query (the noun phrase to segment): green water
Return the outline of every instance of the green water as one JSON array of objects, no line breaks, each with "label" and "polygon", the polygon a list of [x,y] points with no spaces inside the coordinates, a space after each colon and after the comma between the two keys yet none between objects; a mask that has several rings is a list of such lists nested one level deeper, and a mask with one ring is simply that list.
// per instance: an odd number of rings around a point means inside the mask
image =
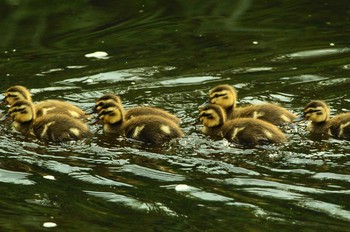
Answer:
[{"label": "green water", "polygon": [[[332,139],[316,140],[307,135],[303,122],[287,130],[288,142],[281,146],[269,146],[246,149],[223,140],[215,140],[199,134],[196,125],[197,107],[205,101],[210,87],[225,83],[233,85],[239,90],[239,103],[276,102],[296,113],[300,113],[304,105],[311,99],[322,99],[328,102],[334,114],[350,110],[349,90],[350,48],[349,44],[350,8],[348,1],[260,1],[256,0],[226,1],[144,1],[81,0],[69,1],[6,0],[0,2],[0,63],[1,93],[14,84],[26,85],[31,91],[35,101],[57,98],[71,102],[86,110],[92,107],[96,98],[105,93],[112,92],[119,94],[126,108],[138,105],[152,105],[166,109],[182,119],[181,126],[186,135],[183,139],[159,146],[150,146],[140,143],[104,136],[100,126],[91,126],[94,136],[91,140],[60,145],[46,144],[13,132],[4,124],[0,125],[0,231],[350,231],[350,142]],[[100,50],[109,54],[105,59],[84,56]]]}]

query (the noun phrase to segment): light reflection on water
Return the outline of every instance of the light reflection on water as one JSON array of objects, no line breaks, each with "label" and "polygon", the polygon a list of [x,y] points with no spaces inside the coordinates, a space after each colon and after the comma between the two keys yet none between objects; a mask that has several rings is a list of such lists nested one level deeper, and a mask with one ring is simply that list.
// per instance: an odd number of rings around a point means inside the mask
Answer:
[{"label": "light reflection on water", "polygon": [[[53,222],[59,229],[73,231],[86,228],[98,231],[106,229],[105,224],[123,230],[146,228],[156,228],[162,231],[202,231],[206,230],[225,231],[232,230],[232,224],[255,231],[262,229],[274,231],[280,224],[294,229],[307,228],[314,231],[327,225],[332,231],[339,231],[349,226],[350,214],[348,205],[349,193],[349,165],[350,143],[346,141],[313,139],[305,131],[305,123],[295,124],[285,130],[290,141],[280,146],[273,145],[248,148],[200,135],[196,125],[197,107],[205,101],[210,87],[224,83],[232,84],[239,90],[239,104],[253,104],[265,101],[275,102],[297,113],[301,112],[305,103],[316,98],[327,100],[334,114],[350,109],[348,96],[347,56],[350,50],[345,46],[327,48],[329,41],[317,47],[301,43],[290,45],[284,41],[274,40],[276,33],[286,34],[292,44],[295,38],[291,30],[261,28],[244,26],[243,14],[255,9],[251,1],[237,1],[239,9],[230,15],[232,22],[220,15],[220,7],[216,6],[212,13],[215,17],[191,17],[195,24],[173,22],[170,16],[163,22],[159,18],[164,16],[161,10],[147,12],[147,6],[137,8],[145,13],[115,25],[104,25],[95,32],[54,36],[50,40],[61,38],[35,59],[28,57],[32,50],[7,53],[3,56],[21,69],[7,68],[2,74],[12,73],[4,82],[2,90],[13,84],[28,85],[36,101],[51,98],[60,98],[71,102],[86,110],[91,109],[96,98],[109,92],[120,95],[126,108],[138,105],[151,105],[164,108],[181,118],[185,137],[160,146],[149,146],[138,142],[103,135],[100,126],[91,126],[96,136],[90,140],[59,145],[47,144],[9,131],[8,125],[0,125],[0,148],[0,185],[6,192],[0,201],[3,205],[0,218],[10,218],[6,221],[0,220],[3,229],[14,228],[19,217],[23,228],[41,229],[45,222]],[[109,55],[107,60],[86,59],[85,55],[102,49]],[[63,49],[80,40],[84,41],[66,54]],[[222,22],[219,28],[228,30],[221,33],[212,22]],[[97,42],[99,46],[87,49],[83,44],[95,44],[90,41]],[[305,34],[305,41],[314,40],[312,34]],[[160,27],[159,34],[148,30]],[[232,25],[239,25],[240,30],[232,29]],[[78,229],[74,226],[77,221],[81,223]],[[21,74],[30,78],[23,80]],[[196,25],[201,28],[193,32]],[[107,43],[100,46],[103,39]]]}]

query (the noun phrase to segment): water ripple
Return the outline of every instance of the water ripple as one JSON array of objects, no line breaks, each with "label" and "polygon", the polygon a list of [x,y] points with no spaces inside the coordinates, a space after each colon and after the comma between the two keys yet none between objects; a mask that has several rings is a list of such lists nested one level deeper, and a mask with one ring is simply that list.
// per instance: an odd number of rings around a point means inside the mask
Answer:
[{"label": "water ripple", "polygon": [[31,176],[30,174],[26,173],[11,171],[0,169],[0,182],[7,183],[17,184],[26,185],[33,185],[36,183],[33,181],[28,179],[29,176]]},{"label": "water ripple", "polygon": [[327,57],[341,54],[345,54],[350,52],[350,48],[345,47],[343,48],[329,48],[310,50],[297,52],[284,55],[277,57],[274,59],[272,60],[275,61],[293,59],[306,59],[323,57]]},{"label": "water ripple", "polygon": [[133,209],[136,210],[144,211],[149,212],[162,212],[170,216],[177,216],[177,213],[165,206],[161,203],[157,202],[153,203],[146,203],[127,196],[122,195],[110,192],[101,192],[84,190],[84,192],[92,196],[98,197],[104,199],[109,202],[117,203]]},{"label": "water ripple", "polygon": [[137,165],[123,165],[125,166],[119,168],[113,169],[119,172],[128,172],[132,173],[137,176],[147,177],[148,178],[160,181],[167,182],[172,182],[183,181],[187,178],[179,174],[165,172]]}]

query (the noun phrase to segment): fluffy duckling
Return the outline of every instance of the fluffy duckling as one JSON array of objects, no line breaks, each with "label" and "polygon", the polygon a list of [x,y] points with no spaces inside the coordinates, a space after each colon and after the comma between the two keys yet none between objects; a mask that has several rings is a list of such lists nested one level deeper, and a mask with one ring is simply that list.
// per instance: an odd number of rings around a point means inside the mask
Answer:
[{"label": "fluffy duckling", "polygon": [[[165,110],[155,107],[145,106],[141,106],[143,107],[135,107],[127,110],[125,114],[125,119],[128,120],[132,118],[132,117],[150,115],[156,115],[170,120],[177,124],[180,124],[181,120],[174,115]],[[113,101],[117,103],[118,104],[122,104],[122,103],[121,99],[117,96],[113,94],[106,94],[97,99],[96,103],[92,111],[98,113],[106,102],[109,101]]]},{"label": "fluffy duckling", "polygon": [[323,101],[315,100],[308,103],[305,107],[303,113],[303,118],[306,120],[311,121],[307,127],[310,132],[314,134],[329,135],[335,138],[341,139],[350,140],[350,113],[343,113],[336,116],[330,119],[330,110],[327,104]]},{"label": "fluffy duckling", "polygon": [[203,124],[202,132],[205,134],[222,138],[225,138],[229,141],[242,144],[253,145],[268,143],[281,143],[286,141],[286,138],[284,134],[279,128],[272,124],[265,121],[259,119],[249,118],[239,118],[228,120],[226,120],[226,113],[224,109],[218,105],[212,104],[206,104],[200,108],[199,118],[199,122]]},{"label": "fluffy duckling", "polygon": [[113,133],[119,135],[124,135],[129,138],[131,138],[148,143],[160,144],[170,140],[174,138],[178,138],[184,135],[182,131],[177,124],[170,120],[160,116],[156,115],[146,115],[129,118],[131,119],[126,119],[126,114],[124,109],[121,104],[119,104],[113,101],[106,101],[104,105],[100,109],[98,117],[100,121],[104,124],[103,128],[106,133]]},{"label": "fluffy duckling", "polygon": [[34,134],[37,138],[42,139],[47,141],[58,142],[73,140],[79,140],[87,137],[91,135],[91,133],[89,129],[81,120],[73,118],[67,115],[61,114],[48,114],[44,116],[37,117],[35,107],[30,101],[24,100],[18,100],[10,106],[8,113],[8,117],[12,118],[13,122],[13,127],[18,131],[24,134]]},{"label": "fluffy duckling", "polygon": [[284,108],[275,104],[267,103],[245,106],[247,107],[236,107],[237,97],[237,93],[233,86],[227,85],[219,85],[209,90],[209,101],[211,104],[215,104],[219,105],[224,108],[227,115],[228,119],[241,118],[255,118],[266,121],[278,126],[284,123],[292,123],[297,116]]},{"label": "fluffy duckling", "polygon": [[[74,118],[83,119],[87,117],[85,112],[78,107],[74,105],[64,101],[56,100],[46,100],[39,102],[35,103],[36,114],[39,118],[39,116],[43,116],[49,113],[57,114],[57,113],[61,114],[65,114],[70,116]],[[20,100],[26,100],[32,102],[32,98],[29,90],[23,86],[17,85],[11,87],[7,89],[5,93],[5,97],[2,103],[4,105],[12,105],[16,102]]]}]

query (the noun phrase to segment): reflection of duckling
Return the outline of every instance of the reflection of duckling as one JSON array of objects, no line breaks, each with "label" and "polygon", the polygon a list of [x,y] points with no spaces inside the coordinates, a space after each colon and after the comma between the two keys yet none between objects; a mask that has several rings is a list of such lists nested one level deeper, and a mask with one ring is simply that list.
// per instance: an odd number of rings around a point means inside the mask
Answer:
[{"label": "reflection of duckling", "polygon": [[131,138],[142,141],[148,143],[163,143],[172,139],[181,137],[184,135],[180,128],[179,128],[177,124],[163,117],[155,115],[146,115],[134,117],[126,120],[125,116],[125,112],[121,104],[119,104],[113,101],[106,101],[99,111],[99,120],[104,124],[103,128],[106,133],[113,133],[119,135],[124,135],[129,138]]},{"label": "reflection of duckling", "polygon": [[315,100],[310,102],[305,106],[303,115],[303,119],[311,121],[307,128],[311,133],[316,134],[330,135],[336,138],[350,140],[350,113],[343,113],[336,116],[330,119],[330,111],[328,105],[324,102],[319,100]]},{"label": "reflection of duckling", "polygon": [[[64,114],[68,115],[72,117],[81,119],[86,118],[86,113],[78,107],[70,103],[58,100],[47,100],[35,103],[36,114],[38,117],[46,115],[48,113],[57,113]],[[16,85],[18,86],[13,86],[7,89],[5,93],[5,97],[3,100],[2,104],[12,105],[16,102],[20,100],[27,100],[32,102],[31,94],[28,89],[23,86]]]},{"label": "reflection of duckling", "polygon": [[36,117],[35,111],[36,113],[35,106],[31,102],[24,100],[20,100],[12,104],[9,109],[8,114],[13,120],[13,126],[16,130],[25,134],[34,134],[38,138],[45,140],[56,142],[82,139],[90,135],[91,133],[89,129],[82,121],[63,114],[49,114],[40,117]]},{"label": "reflection of duckling", "polygon": [[284,123],[291,123],[297,117],[295,115],[284,108],[274,104],[268,103],[259,104],[246,106],[247,107],[236,107],[237,97],[237,93],[233,86],[227,85],[219,85],[209,90],[209,100],[211,104],[215,104],[219,105],[225,109],[228,119],[239,118],[255,118],[263,120],[271,123],[276,125],[280,125]]},{"label": "reflection of duckling", "polygon": [[[165,110],[159,108],[147,106],[143,106],[141,107],[135,107],[127,110],[125,114],[125,119],[127,120],[133,117],[140,116],[151,115],[155,115],[163,117],[172,121],[176,123],[176,124],[180,124],[180,119],[178,118],[174,115]],[[112,94],[107,94],[105,95],[104,95],[98,99],[97,100],[95,106],[93,110],[94,112],[98,113],[106,102],[109,101],[113,101],[119,104],[123,104],[122,103],[121,99],[117,96]]]},{"label": "reflection of duckling", "polygon": [[199,122],[203,124],[204,126],[202,130],[203,133],[211,136],[215,136],[225,138],[233,142],[245,144],[252,144],[275,143],[281,143],[286,141],[285,135],[274,125],[265,121],[259,119],[247,118],[239,118],[233,119],[226,121],[226,114],[223,108],[218,105],[212,104],[207,104],[201,107],[200,106]]}]

